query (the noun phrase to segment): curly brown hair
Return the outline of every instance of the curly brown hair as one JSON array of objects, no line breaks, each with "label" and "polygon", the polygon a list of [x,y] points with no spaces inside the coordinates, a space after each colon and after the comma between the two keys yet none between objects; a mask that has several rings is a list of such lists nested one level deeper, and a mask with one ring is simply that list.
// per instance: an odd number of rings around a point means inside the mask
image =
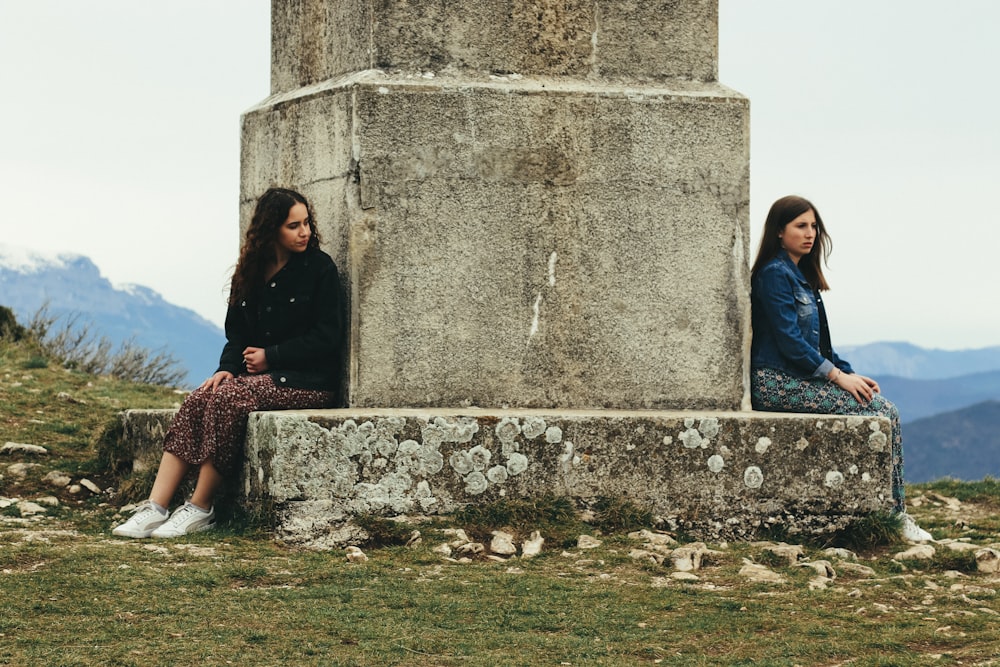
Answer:
[{"label": "curly brown hair", "polygon": [[305,197],[296,191],[284,188],[270,188],[260,196],[240,250],[239,258],[232,279],[228,303],[233,304],[248,297],[256,287],[262,284],[268,262],[276,259],[275,246],[279,230],[287,219],[291,208],[297,204],[302,204],[306,207],[308,214],[307,222],[312,232],[307,246],[308,250],[320,246],[320,238],[315,225],[312,209]]}]

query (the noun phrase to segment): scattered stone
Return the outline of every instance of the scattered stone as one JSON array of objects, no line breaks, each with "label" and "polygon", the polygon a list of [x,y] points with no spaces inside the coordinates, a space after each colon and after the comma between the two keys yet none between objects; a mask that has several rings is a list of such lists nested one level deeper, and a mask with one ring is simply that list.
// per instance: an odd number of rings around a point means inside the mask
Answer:
[{"label": "scattered stone", "polygon": [[455,551],[461,556],[469,556],[481,554],[485,552],[485,547],[483,544],[476,542],[469,542],[459,546]]},{"label": "scattered stone", "polygon": [[7,442],[2,446],[0,446],[0,454],[17,454],[40,455],[44,455],[48,454],[48,450],[44,447],[36,445],[11,442]]},{"label": "scattered stone", "polygon": [[661,566],[665,558],[663,554],[653,552],[642,549],[632,549],[629,553],[629,557],[634,560],[648,561]]},{"label": "scattered stone", "polygon": [[58,400],[66,402],[73,404],[86,404],[86,401],[82,399],[78,399],[74,397],[67,392],[59,392],[56,397]]},{"label": "scattered stone", "polygon": [[980,548],[979,546],[968,542],[955,540],[939,541],[938,543],[953,551],[959,552],[970,551],[974,551]]},{"label": "scattered stone", "polygon": [[853,552],[847,549],[841,548],[827,548],[822,553],[828,557],[848,561],[853,561],[857,560],[857,555]]},{"label": "scattered stone", "polygon": [[51,496],[46,496],[35,499],[35,502],[39,504],[54,507],[59,506],[60,503],[57,497]]},{"label": "scattered stone", "polygon": [[495,562],[502,563],[506,563],[508,560],[500,556],[490,554],[486,556],[486,559]]},{"label": "scattered stone", "polygon": [[975,552],[977,563],[977,568],[979,572],[988,573],[995,573],[1000,572],[1000,551],[993,548],[984,548]]},{"label": "scattered stone", "polygon": [[494,531],[490,546],[490,552],[503,556],[511,556],[516,554],[517,550],[513,540],[513,535],[502,531]]},{"label": "scattered stone", "polygon": [[447,543],[453,548],[456,548],[463,544],[470,543],[470,539],[463,529],[445,529],[441,532],[445,535],[454,538]]},{"label": "scattered stone", "polygon": [[699,581],[700,579],[698,576],[690,572],[678,571],[671,574],[671,578],[680,581]]},{"label": "scattered stone", "polygon": [[84,478],[79,481],[79,484],[94,494],[101,494],[101,488],[93,482],[86,478]]},{"label": "scattered stone", "polygon": [[820,576],[817,576],[810,579],[808,586],[810,590],[826,590],[833,580],[829,578]]},{"label": "scattered stone", "polygon": [[777,557],[786,560],[789,565],[794,565],[801,559],[805,557],[804,551],[802,545],[791,545],[784,543],[768,544],[764,547],[764,551],[771,553]]},{"label": "scattered stone", "polygon": [[591,536],[587,535],[579,535],[577,542],[577,548],[582,549],[592,549],[601,546],[602,542]]},{"label": "scattered stone", "polygon": [[145,544],[141,547],[145,550],[158,554],[165,555],[169,554],[169,550],[166,546],[151,544]]},{"label": "scattered stone", "polygon": [[0,509],[6,508],[16,503],[18,501],[14,499],[4,498],[0,498]]},{"label": "scattered stone", "polygon": [[40,464],[34,463],[25,463],[17,463],[10,465],[7,469],[8,473],[15,477],[21,479],[25,478],[31,469],[41,467]]},{"label": "scattered stone", "polygon": [[744,558],[743,566],[739,572],[739,575],[754,583],[773,583],[778,584],[785,583],[785,579],[775,572],[765,566],[754,563]]},{"label": "scattered stone", "polygon": [[962,509],[962,503],[957,498],[944,496],[934,492],[929,492],[926,496],[932,500],[945,504],[950,510],[959,511]]},{"label": "scattered stone", "polygon": [[17,507],[22,517],[32,516],[34,515],[46,513],[46,509],[39,504],[29,501],[22,501],[17,503]]},{"label": "scattered stone", "polygon": [[442,555],[446,557],[450,557],[452,553],[452,548],[447,544],[442,544],[435,546],[431,552]]},{"label": "scattered stone", "polygon": [[830,562],[825,560],[820,560],[816,561],[808,561],[794,564],[795,567],[809,568],[813,570],[821,577],[832,580],[836,578],[836,572]]},{"label": "scattered stone", "polygon": [[345,550],[346,556],[348,561],[354,563],[360,563],[369,561],[367,555],[359,548],[355,546],[348,546]]},{"label": "scattered stone", "polygon": [[874,577],[876,573],[874,569],[857,563],[847,562],[842,561],[837,563],[837,567],[843,573],[859,576],[870,577]]},{"label": "scattered stone", "polygon": [[79,494],[82,490],[82,487],[78,484],[71,484],[67,489],[68,493],[75,495]]},{"label": "scattered stone", "polygon": [[419,530],[412,531],[410,536],[404,546],[410,547],[414,547],[418,545],[422,542],[422,538],[421,534]]},{"label": "scattered stone", "polygon": [[933,558],[936,552],[933,546],[926,544],[918,544],[902,552],[897,553],[892,557],[896,560],[925,560]]},{"label": "scattered stone", "polygon": [[648,544],[655,545],[667,546],[676,544],[676,541],[669,534],[661,532],[655,532],[644,529],[640,531],[629,533],[628,538],[635,540],[642,540]]},{"label": "scattered stone", "polygon": [[528,540],[523,541],[521,546],[522,556],[526,558],[536,556],[541,552],[544,540],[539,531],[533,531],[530,535]]},{"label": "scattered stone", "polygon": [[42,479],[42,482],[46,483],[53,487],[62,488],[69,486],[72,480],[70,476],[63,472],[55,470],[48,472]]},{"label": "scattered stone", "polygon": [[720,552],[711,550],[702,542],[696,542],[688,545],[684,545],[673,550],[671,557],[676,570],[684,572],[688,572],[700,569],[703,561],[709,560],[712,556],[719,556],[724,555]]}]

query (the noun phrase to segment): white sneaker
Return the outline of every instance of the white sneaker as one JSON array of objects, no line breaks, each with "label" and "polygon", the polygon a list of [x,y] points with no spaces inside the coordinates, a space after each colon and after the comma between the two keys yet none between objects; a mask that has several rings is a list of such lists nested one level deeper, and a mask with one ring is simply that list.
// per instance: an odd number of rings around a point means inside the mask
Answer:
[{"label": "white sneaker", "polygon": [[129,519],[112,530],[113,535],[135,538],[145,538],[150,536],[154,531],[168,520],[169,513],[162,511],[153,505],[151,501],[147,500],[140,504]]},{"label": "white sneaker", "polygon": [[904,539],[915,542],[932,541],[932,535],[927,531],[919,527],[913,518],[908,514],[904,512],[899,515],[902,521],[902,527],[901,532]]},{"label": "white sneaker", "polygon": [[214,507],[206,511],[188,502],[173,512],[169,519],[150,533],[155,538],[171,538],[215,528],[215,518]]}]

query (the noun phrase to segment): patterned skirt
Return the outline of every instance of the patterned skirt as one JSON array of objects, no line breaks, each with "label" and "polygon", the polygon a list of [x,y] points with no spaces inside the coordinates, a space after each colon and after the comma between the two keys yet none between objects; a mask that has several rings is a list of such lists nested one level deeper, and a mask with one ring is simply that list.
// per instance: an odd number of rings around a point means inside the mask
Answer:
[{"label": "patterned skirt", "polygon": [[887,417],[891,422],[892,490],[895,512],[905,511],[905,493],[903,479],[902,439],[899,412],[895,405],[877,392],[868,404],[860,404],[852,394],[826,379],[814,378],[800,378],[772,368],[754,368],[751,373],[751,397],[754,410],[766,411]]},{"label": "patterned skirt", "polygon": [[164,441],[163,449],[191,465],[198,465],[209,460],[222,473],[230,473],[241,460],[249,415],[252,411],[321,408],[335,405],[335,392],[280,387],[276,386],[269,374],[241,375],[222,383],[215,391],[199,388],[187,396],[171,424]]}]

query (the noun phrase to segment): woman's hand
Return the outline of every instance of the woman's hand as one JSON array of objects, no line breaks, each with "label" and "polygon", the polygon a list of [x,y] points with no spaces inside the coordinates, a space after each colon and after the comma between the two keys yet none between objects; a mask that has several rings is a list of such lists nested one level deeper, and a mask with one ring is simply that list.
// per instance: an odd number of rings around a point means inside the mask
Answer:
[{"label": "woman's hand", "polygon": [[255,347],[246,347],[243,352],[244,364],[249,374],[257,374],[265,372],[269,369],[265,352],[263,348]]},{"label": "woman's hand", "polygon": [[227,371],[217,371],[214,375],[207,379],[200,385],[199,389],[204,389],[208,388],[213,392],[224,382],[234,378],[233,374]]},{"label": "woman's hand", "polygon": [[859,403],[866,404],[871,400],[872,396],[880,391],[878,384],[870,378],[856,374],[845,373],[835,368],[831,381],[845,390],[851,393]]}]

